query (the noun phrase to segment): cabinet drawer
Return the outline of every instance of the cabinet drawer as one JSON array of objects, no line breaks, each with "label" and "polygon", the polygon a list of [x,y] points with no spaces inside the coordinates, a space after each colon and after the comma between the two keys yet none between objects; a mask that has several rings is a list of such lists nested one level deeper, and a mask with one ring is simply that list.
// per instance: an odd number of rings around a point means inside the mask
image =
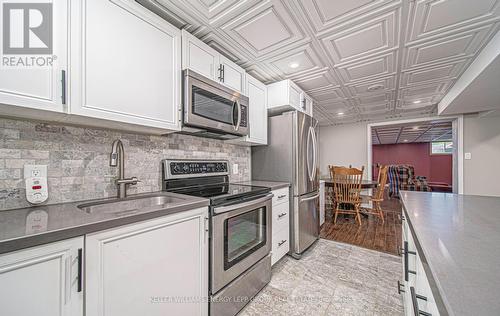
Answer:
[{"label": "cabinet drawer", "polygon": [[280,231],[284,229],[289,229],[289,205],[286,203],[281,203],[281,204],[274,206],[273,205],[272,216],[272,227],[273,233],[276,232]]},{"label": "cabinet drawer", "polygon": [[273,265],[283,257],[289,250],[289,231],[288,229],[284,229],[277,232],[273,234],[272,243],[272,265]]},{"label": "cabinet drawer", "polygon": [[273,206],[280,204],[280,203],[289,202],[289,187],[285,188],[274,190],[272,192],[274,195],[272,202]]}]

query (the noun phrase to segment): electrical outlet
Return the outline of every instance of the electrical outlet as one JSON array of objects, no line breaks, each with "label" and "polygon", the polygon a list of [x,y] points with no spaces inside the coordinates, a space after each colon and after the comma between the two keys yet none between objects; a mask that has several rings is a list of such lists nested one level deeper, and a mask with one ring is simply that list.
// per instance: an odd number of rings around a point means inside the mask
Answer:
[{"label": "electrical outlet", "polygon": [[233,164],[233,166],[232,170],[234,175],[238,174],[239,172],[238,168],[238,164]]},{"label": "electrical outlet", "polygon": [[47,165],[24,165],[24,178],[31,178],[38,177],[47,178]]},{"label": "electrical outlet", "polygon": [[470,152],[466,152],[464,156],[465,160],[471,160],[471,153]]}]

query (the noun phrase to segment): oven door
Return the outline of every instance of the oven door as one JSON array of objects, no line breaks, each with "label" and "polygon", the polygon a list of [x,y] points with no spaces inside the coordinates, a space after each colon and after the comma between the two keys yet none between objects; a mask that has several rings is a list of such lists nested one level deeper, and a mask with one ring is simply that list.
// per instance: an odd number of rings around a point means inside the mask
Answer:
[{"label": "oven door", "polygon": [[193,127],[242,136],[248,135],[249,130],[248,125],[248,98],[223,86],[220,84],[190,71],[186,71],[184,77],[184,124]]},{"label": "oven door", "polygon": [[271,247],[271,231],[272,193],[265,196],[243,203],[227,206],[223,206],[214,208],[214,214],[212,218],[211,261],[211,293],[213,294],[217,292],[256,263],[270,253]]}]

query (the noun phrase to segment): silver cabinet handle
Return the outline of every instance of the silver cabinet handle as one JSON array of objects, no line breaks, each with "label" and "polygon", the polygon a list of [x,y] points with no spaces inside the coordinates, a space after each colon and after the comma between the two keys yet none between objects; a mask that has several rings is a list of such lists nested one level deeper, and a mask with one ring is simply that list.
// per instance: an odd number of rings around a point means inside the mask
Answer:
[{"label": "silver cabinet handle", "polygon": [[67,91],[66,84],[66,72],[67,71],[63,70],[61,72],[61,102],[64,106],[66,103],[66,89]]},{"label": "silver cabinet handle", "polygon": [[419,308],[417,299],[421,299],[422,300],[427,301],[427,298],[423,296],[416,294],[415,288],[414,287],[410,287],[410,291],[412,300],[412,302],[414,313],[415,316],[421,316],[419,315],[426,316],[432,316],[431,314],[423,311],[420,311]]},{"label": "silver cabinet handle", "polygon": [[278,215],[278,218],[281,218],[287,215],[287,213],[282,213]]},{"label": "silver cabinet handle", "polygon": [[218,73],[219,71],[219,78],[218,76],[219,81],[223,82],[222,71],[223,73],[223,65],[221,64],[219,64]]},{"label": "silver cabinet handle", "polygon": [[288,195],[279,195],[278,198],[279,199],[286,197]]},{"label": "silver cabinet handle", "polygon": [[282,241],[278,243],[278,247],[282,246],[285,242],[286,243],[287,240],[282,240]]},{"label": "silver cabinet handle", "polygon": [[409,246],[407,241],[405,241],[403,245],[404,245],[402,250],[404,255],[404,273],[405,281],[409,282],[409,275],[410,273],[416,275],[416,271],[413,271],[409,269],[409,258],[408,256],[409,254],[416,255],[416,252],[412,251],[409,250]]}]

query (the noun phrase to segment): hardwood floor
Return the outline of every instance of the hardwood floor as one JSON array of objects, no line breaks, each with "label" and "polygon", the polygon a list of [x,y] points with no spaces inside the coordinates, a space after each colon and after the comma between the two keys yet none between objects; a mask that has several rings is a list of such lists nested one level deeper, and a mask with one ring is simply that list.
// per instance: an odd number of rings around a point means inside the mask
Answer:
[{"label": "hardwood floor", "polygon": [[402,210],[399,199],[390,199],[386,197],[385,201],[381,204],[384,211],[385,221],[384,225],[377,217],[371,215],[367,216],[362,216],[362,226],[358,225],[353,216],[349,215],[343,216],[339,215],[336,225],[333,224],[333,218],[331,209],[326,208],[325,220],[320,233],[320,237],[325,239],[337,241],[391,254],[397,255],[402,243],[401,238],[401,233],[402,227],[400,218]]}]

